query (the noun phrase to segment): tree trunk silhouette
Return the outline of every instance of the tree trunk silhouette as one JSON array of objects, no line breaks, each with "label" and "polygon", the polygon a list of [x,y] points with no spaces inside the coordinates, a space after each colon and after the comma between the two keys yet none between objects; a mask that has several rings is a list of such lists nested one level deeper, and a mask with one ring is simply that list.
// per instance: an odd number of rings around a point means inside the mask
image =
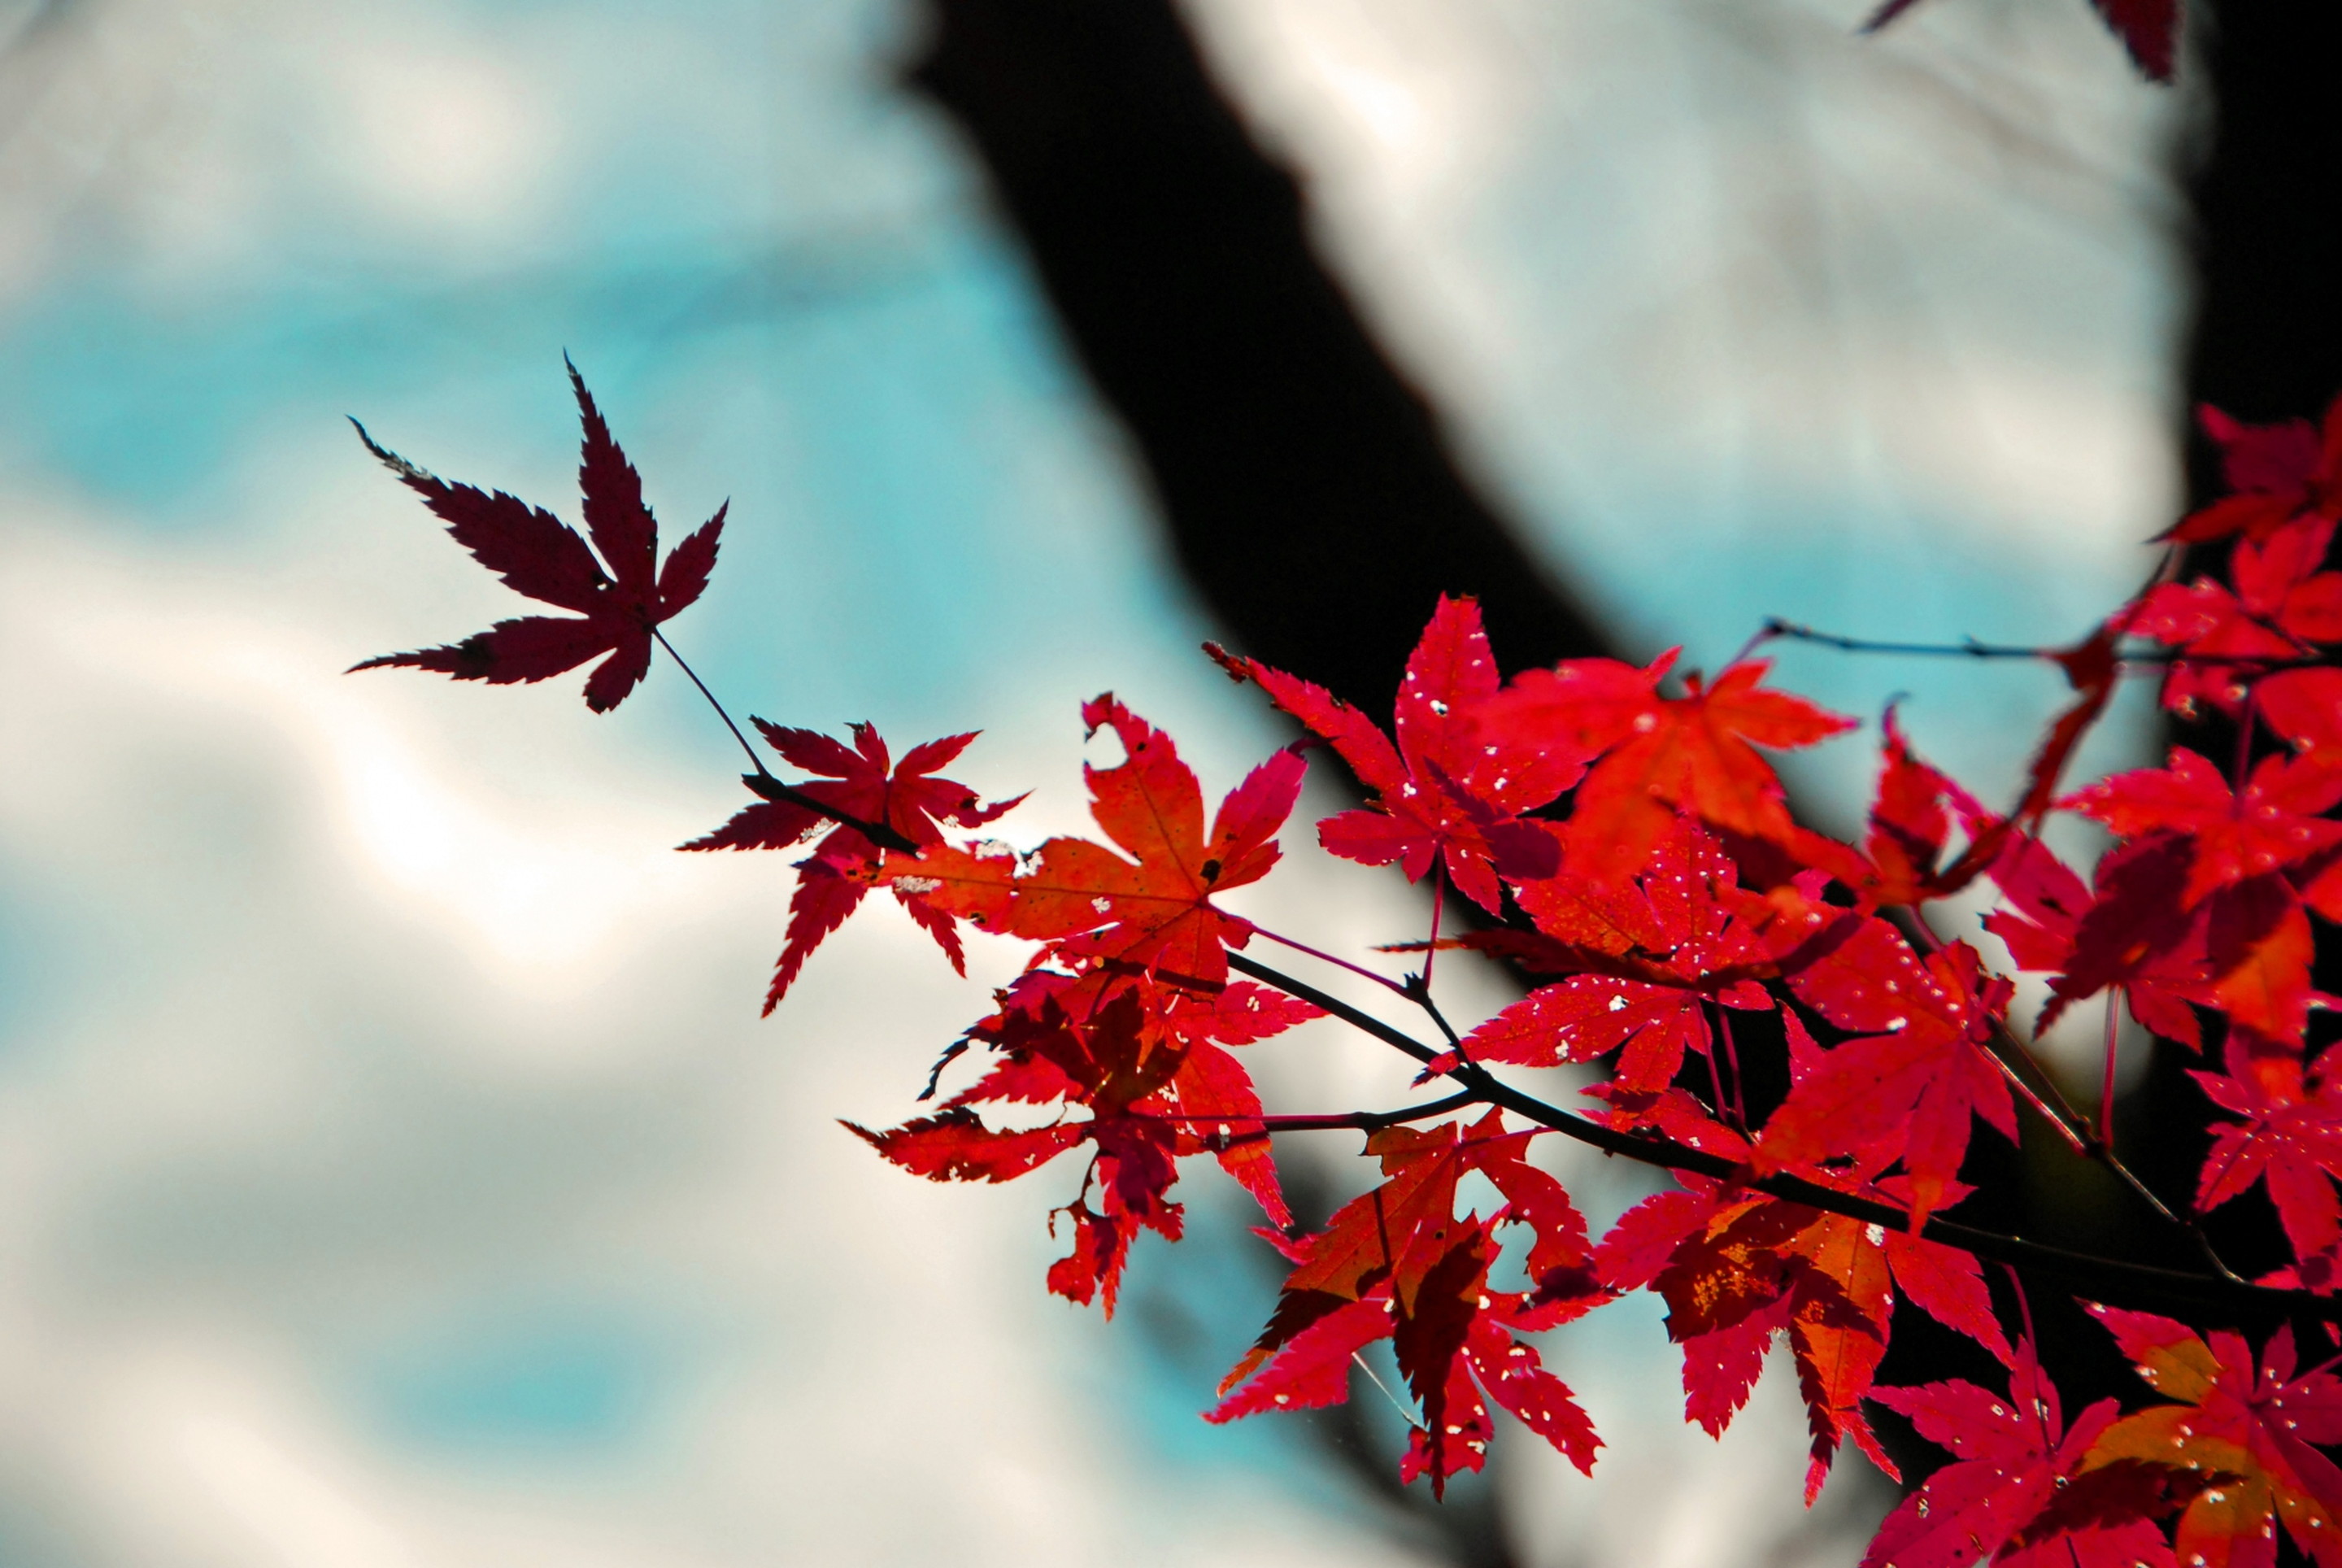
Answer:
[{"label": "tree trunk silhouette", "polygon": [[1386,709],[1415,638],[1441,591],[1477,595],[1500,657],[1520,668],[1608,649],[1577,602],[1519,542],[1462,475],[1426,403],[1376,344],[1308,242],[1297,181],[1260,150],[1216,87],[1169,0],[936,0],[933,44],[912,79],[956,119],[978,149],[1075,352],[1141,451],[1183,568],[1205,602],[1244,651],[1317,681],[1369,710]]}]

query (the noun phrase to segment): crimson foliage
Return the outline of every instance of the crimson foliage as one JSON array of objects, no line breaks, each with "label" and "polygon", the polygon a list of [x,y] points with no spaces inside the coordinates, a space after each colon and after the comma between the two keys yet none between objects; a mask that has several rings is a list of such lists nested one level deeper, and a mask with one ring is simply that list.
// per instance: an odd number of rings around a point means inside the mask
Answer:
[{"label": "crimson foliage", "polygon": [[[788,849],[806,842],[768,1011],[826,935],[882,887],[961,965],[963,927],[1025,945],[1026,963],[936,1068],[979,1070],[929,1114],[861,1136],[888,1161],[936,1181],[1008,1181],[1076,1157],[1050,1290],[1111,1313],[1131,1248],[1146,1231],[1179,1239],[1181,1162],[1209,1155],[1256,1199],[1291,1271],[1261,1336],[1223,1383],[1214,1422],[1345,1401],[1358,1352],[1386,1338],[1416,1408],[1404,1477],[1444,1484],[1484,1464],[1501,1408],[1586,1471],[1601,1445],[1592,1419],[1528,1341],[1639,1289],[1664,1300],[1692,1422],[1720,1434],[1784,1342],[1811,1429],[1808,1503],[1847,1443],[1894,1475],[1867,1407],[1891,1408],[1953,1455],[1880,1528],[1868,1563],[2274,1563],[2279,1530],[2324,1568],[2342,1568],[2342,1384],[2281,1326],[2257,1349],[2239,1327],[2297,1321],[2328,1351],[2342,1313],[2342,1072],[2307,1042],[2313,918],[2342,924],[2342,577],[2318,569],[2342,511],[2337,406],[2322,439],[2306,426],[2254,429],[2207,412],[2237,492],[2175,525],[2164,573],[2075,648],[2033,650],[2075,689],[2002,813],[1923,760],[1889,711],[1875,801],[1859,841],[1839,841],[1795,822],[1770,759],[1857,727],[1767,683],[1768,664],[1746,655],[1714,674],[1585,658],[1503,678],[1470,598],[1441,598],[1407,669],[1391,729],[1302,678],[1214,648],[1215,657],[1345,760],[1373,798],[1318,825],[1331,853],[1459,892],[1496,924],[1418,941],[1425,972],[1395,981],[1266,931],[1221,900],[1271,874],[1306,772],[1301,746],[1274,751],[1214,809],[1170,737],[1109,694],[1082,709],[1121,755],[1085,774],[1100,839],[1057,836],[1026,850],[954,838],[1008,810],[942,777],[970,734],[892,753],[866,723],[852,743],[757,720],[776,754],[815,778],[786,785],[757,763],[754,803],[687,849]],[[1971,1144],[2017,1136],[2021,1109],[2125,1179],[2104,1123],[2069,1111],[2029,1051],[2027,1033],[2099,995],[2150,1029],[2206,1060],[2196,1077],[2219,1120],[2193,1200],[2199,1215],[2263,1188],[2293,1255],[2259,1282],[2058,1251],[1960,1221]],[[586,539],[510,497],[445,483],[366,442],[508,584],[584,618],[513,620],[456,646],[374,660],[495,681],[538,681],[606,652],[586,689],[597,711],[620,702],[646,669],[657,628],[706,585],[721,514],[654,571],[656,537],[638,482],[579,380]],[[1416,1059],[1446,1092],[1381,1111],[1271,1115],[1238,1053],[1328,1012]],[[2167,763],[2058,792],[2072,753],[2125,673],[2158,673],[2170,707],[2226,712],[2245,736],[2231,767],[2177,748]],[[2026,1281],[2078,1292],[2144,1382],[2132,1410],[2101,1400],[2068,1420],[2032,1333]],[[1296,1226],[1279,1188],[1272,1140],[1344,1127],[1362,1132],[1379,1177],[1312,1233]],[[1674,1173],[1598,1240],[1536,1151],[1558,1134]],[[1897,1293],[2006,1367],[2005,1392],[1967,1382],[1878,1387]],[[1433,953],[1478,948],[1546,981],[1461,1036],[1433,1000]],[[2009,1015],[2015,987],[1976,946],[1937,934],[1930,911],[1982,877],[1997,893],[1987,922],[2017,969],[2047,974],[2050,1000],[2030,1031]],[[1376,978],[1440,1034],[1427,1044],[1259,960],[1262,939]],[[1525,1094],[1498,1070],[1602,1061],[1610,1070],[1582,1113]],[[2051,812],[2093,819],[2114,840],[2087,878],[2039,836]],[[2228,539],[2227,571],[2179,583],[2178,546]],[[1761,1104],[1761,1040],[1784,1040],[1786,1091]],[[1457,1212],[1467,1176],[1502,1201]]]}]

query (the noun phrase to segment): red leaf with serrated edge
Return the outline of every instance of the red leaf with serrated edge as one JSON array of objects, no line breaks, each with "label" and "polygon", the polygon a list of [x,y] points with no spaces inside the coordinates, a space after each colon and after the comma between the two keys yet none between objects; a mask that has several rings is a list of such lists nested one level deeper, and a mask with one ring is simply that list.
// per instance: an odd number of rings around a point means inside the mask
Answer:
[{"label": "red leaf with serrated edge", "polygon": [[1248,981],[1236,981],[1214,993],[1171,991],[1163,1000],[1161,1017],[1165,1027],[1175,1038],[1235,1046],[1252,1044],[1325,1014],[1313,1004]]},{"label": "red leaf with serrated edge", "polygon": [[2232,1030],[2225,1052],[2227,1074],[2190,1073],[2215,1104],[2244,1120],[2212,1123],[2213,1141],[2201,1171],[2195,1202],[2199,1211],[2209,1211],[2264,1181],[2297,1261],[2304,1282],[2329,1292],[2338,1283],[2329,1271],[2342,1241],[2342,1204],[2330,1178],[2342,1177],[2342,1082],[2321,1055],[2315,1069],[2306,1073],[2299,1051],[2258,1041],[2245,1030]]},{"label": "red leaf with serrated edge", "polygon": [[1284,1198],[1268,1141],[1260,1133],[1261,1103],[1249,1072],[1234,1056],[1206,1040],[1197,1039],[1186,1046],[1178,1071],[1160,1093],[1168,1111],[1181,1119],[1181,1152],[1192,1151],[1187,1145],[1210,1149],[1224,1170],[1253,1196],[1272,1223],[1281,1229],[1293,1225],[1293,1217]]},{"label": "red leaf with serrated edge", "polygon": [[1126,760],[1112,769],[1086,768],[1095,819],[1135,863],[1086,839],[1057,838],[1046,841],[1026,864],[1015,855],[976,853],[942,844],[915,857],[890,853],[873,876],[878,882],[914,890],[938,908],[998,934],[1042,940],[1070,962],[1136,964],[1166,980],[1208,990],[1226,982],[1226,948],[1245,946],[1254,928],[1212,904],[1212,895],[1266,876],[1279,856],[1274,839],[1297,796],[1306,764],[1291,750],[1277,751],[1226,797],[1206,838],[1199,786],[1166,734],[1146,724],[1109,695],[1084,705],[1091,729],[1111,726],[1123,744]]},{"label": "red leaf with serrated edge", "polygon": [[2207,965],[2214,976],[2207,1000],[2228,1015],[2229,1023],[2276,1040],[2299,1041],[2307,1023],[2315,940],[2298,894],[2282,876],[2263,875],[2219,890],[2207,902]]},{"label": "red leaf with serrated edge", "polygon": [[1681,812],[1745,837],[1783,845],[1797,836],[1778,779],[1756,749],[1787,749],[1811,745],[1853,727],[1853,722],[1786,693],[1758,689],[1769,663],[1753,661],[1734,665],[1707,684],[1696,674],[1686,677],[1686,698],[1658,698],[1656,685],[1674,661],[1672,651],[1630,680],[1608,661],[1573,661],[1554,671],[1527,671],[1477,710],[1481,731],[1489,744],[1532,747],[1547,744],[1606,749],[1578,789],[1568,829],[1570,869],[1596,880],[1622,880],[1640,869]]},{"label": "red leaf with serrated edge", "polygon": [[[1475,1030],[1464,1041],[1460,1055],[1483,1062],[1541,1066],[1586,1061],[1623,1046],[1614,1078],[1613,1125],[1636,1125],[1634,1095],[1656,1095],[1671,1081],[1688,1050],[1705,1055],[1711,1048],[1710,1003],[1750,1011],[1770,1010],[1774,1000],[1762,986],[1740,975],[1767,958],[1756,935],[1740,920],[1735,866],[1695,819],[1684,817],[1658,847],[1639,882],[1616,890],[1605,902],[1616,918],[1589,932],[1608,946],[1614,937],[1649,949],[1646,980],[1604,973],[1582,974],[1533,992]],[[1565,916],[1590,916],[1597,906],[1588,898],[1564,906]]]},{"label": "red leaf with serrated edge", "polygon": [[1336,1302],[1326,1314],[1315,1319],[1286,1342],[1272,1360],[1206,1416],[1217,1423],[1273,1410],[1317,1408],[1344,1402],[1348,1397],[1349,1373],[1356,1352],[1391,1332],[1391,1317],[1386,1299]]},{"label": "red leaf with serrated edge", "polygon": [[[869,723],[852,723],[853,748],[815,731],[756,721],[773,749],[794,766],[820,776],[795,786],[799,793],[859,820],[887,828],[921,845],[941,844],[944,821],[972,828],[992,821],[1024,799],[1023,796],[985,806],[967,786],[935,775],[976,738],[969,732],[916,746],[896,766],[883,739]],[[679,847],[686,850],[788,849],[825,826],[833,826],[808,859],[800,862],[786,941],[763,1005],[766,1016],[775,1010],[820,942],[843,924],[868,890],[867,870],[879,860],[880,851],[858,829],[836,824],[796,801],[778,800],[749,805],[715,832]],[[896,885],[896,898],[944,950],[956,971],[965,974],[964,956],[956,931],[945,913],[928,906],[912,888]]]},{"label": "red leaf with serrated edge", "polygon": [[2263,722],[2299,751],[2329,761],[2342,756],[2342,669],[2331,668],[2307,668],[2281,670],[2258,681],[2254,688],[2255,710]]},{"label": "red leaf with serrated edge", "polygon": [[2214,1331],[2207,1341],[2183,1324],[2154,1315],[2092,1304],[2088,1310],[2107,1327],[2150,1387],[2173,1402],[2139,1411],[2115,1422],[2091,1444],[2084,1473],[2128,1461],[2201,1473],[2212,1482],[2183,1511],[2171,1543],[2181,1562],[2267,1568],[2277,1562],[2275,1530],[2281,1522],[2296,1545],[2322,1568],[2342,1568],[2342,1471],[2313,1446],[2342,1441],[2342,1382],[2322,1369],[2299,1376],[2291,1329],[2282,1327],[2269,1342],[2257,1370],[2247,1342],[2232,1331]]},{"label": "red leaf with serrated edge", "polygon": [[1544,875],[1558,859],[1544,829],[1520,820],[1521,813],[1546,804],[1580,779],[1586,759],[1565,749],[1482,745],[1468,719],[1472,707],[1498,689],[1500,682],[1475,600],[1442,596],[1410,659],[1395,704],[1396,747],[1366,716],[1316,686],[1253,660],[1220,656],[1231,670],[1256,681],[1279,707],[1332,746],[1376,797],[1371,807],[1340,813],[1320,824],[1321,841],[1329,853],[1369,864],[1399,864],[1411,880],[1421,880],[1438,861],[1458,890],[1492,914],[1502,913],[1498,876]]},{"label": "red leaf with serrated edge", "polygon": [[[1566,1387],[1511,1351],[1514,1334],[1556,1326],[1610,1297],[1594,1278],[1584,1223],[1556,1181],[1521,1158],[1535,1132],[1507,1133],[1493,1111],[1469,1129],[1452,1123],[1431,1129],[1387,1128],[1370,1136],[1367,1151],[1380,1156],[1386,1181],[1343,1207],[1320,1233],[1289,1249],[1296,1261],[1268,1327],[1224,1382],[1216,1421],[1301,1402],[1327,1402],[1342,1395],[1326,1361],[1387,1333],[1424,1414],[1402,1478],[1429,1473],[1436,1494],[1457,1471],[1480,1469],[1490,1432],[1482,1388],[1518,1412],[1583,1469],[1590,1466],[1596,1441]],[[1526,1293],[1494,1291],[1486,1277],[1497,1251],[1493,1232],[1504,1223],[1526,1224],[1534,1231],[1528,1263],[1537,1289]],[[1454,1218],[1457,1181],[1471,1171],[1489,1176],[1508,1201],[1495,1216]]]},{"label": "red leaf with serrated edge", "polygon": [[1997,1563],[2038,1561],[2040,1564],[2147,1564],[2167,1568],[2175,1562],[2159,1529],[2146,1519],[2077,1521],[2073,1528],[2036,1530],[2047,1511],[2066,1502],[2088,1447],[2115,1419],[2119,1406],[2111,1398],[2093,1404],[2067,1430],[2057,1388],[2041,1372],[2029,1342],[2014,1357],[2008,1395],[1997,1395],[1966,1381],[1873,1390],[1870,1398],[1908,1417],[1923,1438],[1952,1452],[1955,1461],[1937,1471],[1883,1522],[1862,1563],[1865,1568],[1967,1568],[1981,1557]]},{"label": "red leaf with serrated edge", "polygon": [[[2295,518],[2306,516],[2342,518],[2342,397],[2327,408],[2322,434],[2307,420],[2295,419],[2270,426],[2247,426],[2207,404],[2197,410],[2204,430],[2222,450],[2226,480],[2234,493],[2191,514],[2164,537],[2181,542],[2202,542],[2241,533],[2249,539],[2265,538]],[[2177,16],[2177,0],[2127,0],[2151,12],[2167,11]]]},{"label": "red leaf with serrated edge", "polygon": [[[2210,1004],[2209,907],[2187,912],[2179,902],[2191,859],[2190,845],[2180,836],[2161,833],[2121,846],[2100,860],[2089,905],[2069,929],[2037,905],[2031,909],[2042,949],[2061,939],[2066,946],[2062,956],[2043,950],[2021,959],[2021,967],[2036,968],[2035,957],[2049,960],[2037,967],[2062,969],[2052,981],[2052,995],[2037,1025],[2037,1033],[2049,1028],[2069,1005],[2113,984],[2125,987],[2134,1015],[2156,1032],[2198,1049],[2201,1031],[2186,1004],[2195,999]],[[2006,935],[2002,917],[1996,916],[1987,925]]]},{"label": "red leaf with serrated edge", "polygon": [[1893,928],[1869,918],[1844,943],[1789,978],[1793,991],[1840,1029],[1895,1030],[1850,1040],[1826,1052],[1765,1125],[1754,1149],[1758,1167],[1820,1176],[1823,1162],[1837,1156],[1861,1155],[1869,1162],[1900,1157],[1911,1181],[1909,1206],[1914,1234],[1945,1201],[1967,1147],[1973,1113],[2015,1141],[2015,1105],[1986,1045],[2011,995],[2009,981],[1983,976],[1974,950],[1954,943],[1920,963]]},{"label": "red leaf with serrated edge", "polygon": [[507,585],[525,595],[584,617],[526,617],[500,623],[459,643],[367,659],[352,669],[407,666],[496,684],[541,681],[606,653],[585,686],[587,706],[597,713],[617,707],[649,668],[654,628],[688,606],[703,592],[715,560],[726,508],[679,545],[658,572],[656,523],[642,500],[639,478],[613,439],[575,366],[569,369],[585,430],[581,479],[587,526],[601,559],[579,535],[548,513],[506,494],[447,483],[376,444],[360,425],[360,440],[448,525],[450,534]]},{"label": "red leaf with serrated edge", "polygon": [[1947,793],[1958,789],[1945,775],[1916,756],[1901,730],[1891,705],[1882,721],[1885,743],[1864,849],[1876,872],[1876,880],[1863,891],[1877,904],[1915,904],[1932,895],[1933,879],[1953,822],[1944,802]]},{"label": "red leaf with serrated edge", "polygon": [[1977,1260],[1970,1253],[1902,1232],[1886,1231],[1883,1245],[1890,1269],[1906,1299],[1947,1327],[1977,1342],[2007,1365],[2015,1365],[2015,1355],[1995,1314]]},{"label": "red leaf with serrated edge", "polygon": [[1488,1395],[1565,1455],[1583,1473],[1590,1474],[1599,1442],[1592,1423],[1566,1384],[1545,1370],[1536,1351],[1503,1332],[1498,1322],[1486,1313],[1476,1317],[1467,1334],[1466,1350],[1473,1372]]},{"label": "red leaf with serrated edge", "polygon": [[[1122,1269],[1139,1230],[1151,1229],[1175,1241],[1181,1233],[1182,1208],[1167,1200],[1180,1155],[1204,1151],[1202,1140],[1186,1132],[1179,1078],[1196,1048],[1169,1039],[1149,1018],[1146,993],[1125,985],[1081,1019],[1069,1018],[1046,987],[1028,1008],[1008,1005],[983,1026],[1010,1060],[933,1116],[884,1134],[853,1129],[893,1159],[937,1178],[1005,1180],[1080,1141],[1093,1144],[1094,1156],[1079,1196],[1058,1211],[1073,1223],[1073,1251],[1048,1271],[1050,1289],[1082,1303],[1099,1298],[1111,1317]],[[1089,1111],[1089,1119],[1028,1132],[996,1132],[985,1128],[967,1106],[986,1101],[1044,1103],[1057,1099]],[[1185,1093],[1235,1119],[1251,1092],[1248,1078],[1229,1060],[1224,1069],[1205,1068],[1189,1079]],[[1256,1189],[1275,1196],[1274,1173],[1247,1171]],[[1037,1157],[1018,1168],[1014,1155],[1029,1148]]]},{"label": "red leaf with serrated edge", "polygon": [[1088,1131],[1082,1124],[1061,1124],[1019,1131],[997,1131],[986,1127],[972,1111],[955,1107],[884,1132],[875,1132],[850,1121],[842,1123],[890,1161],[930,1180],[1005,1181],[1032,1171],[1083,1141]]},{"label": "red leaf with serrated edge", "polygon": [[2179,897],[2181,909],[2191,909],[2214,891],[2303,860],[2342,842],[2342,824],[2317,817],[2342,799],[2342,769],[2315,757],[2268,757],[2254,769],[2241,797],[2232,793],[2220,769],[2196,752],[2175,746],[2167,769],[2134,770],[2107,779],[2065,799],[2063,808],[2094,819],[2126,839],[2167,831],[2182,836],[2190,845],[2188,877]]},{"label": "red leaf with serrated edge", "polygon": [[1719,1192],[1708,1197],[1708,1213],[1676,1247],[1651,1285],[1669,1302],[1668,1336],[1684,1347],[1687,1415],[1717,1435],[1742,1405],[1762,1363],[1763,1345],[1777,1330],[1788,1334],[1812,1440],[1807,1501],[1817,1495],[1837,1450],[1849,1439],[1892,1477],[1896,1473],[1858,1408],[1888,1342],[1890,1274],[1882,1228],[1762,1196],[1726,1198]]}]

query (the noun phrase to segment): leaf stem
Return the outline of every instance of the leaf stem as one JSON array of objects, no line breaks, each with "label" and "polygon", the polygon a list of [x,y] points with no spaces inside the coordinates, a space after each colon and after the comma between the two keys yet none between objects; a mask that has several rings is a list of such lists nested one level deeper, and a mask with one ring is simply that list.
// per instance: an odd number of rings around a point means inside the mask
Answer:
[{"label": "leaf stem", "polygon": [[746,755],[757,775],[761,777],[771,777],[763,760],[721,702],[659,629],[653,626],[650,634],[693,683]]},{"label": "leaf stem", "polygon": [[1282,935],[1256,923],[1253,929],[1259,935],[1276,943],[1348,971],[1404,997],[1414,1000],[1405,984],[1367,970],[1357,964]]},{"label": "leaf stem", "polygon": [[2097,1117],[2097,1139],[2108,1151],[2114,1147],[2114,1136],[2112,1122],[2116,1089],[2116,1071],[2119,1026],[2119,1011],[2124,995],[2124,988],[2115,984],[2107,989],[2104,1030],[2101,1098]]}]

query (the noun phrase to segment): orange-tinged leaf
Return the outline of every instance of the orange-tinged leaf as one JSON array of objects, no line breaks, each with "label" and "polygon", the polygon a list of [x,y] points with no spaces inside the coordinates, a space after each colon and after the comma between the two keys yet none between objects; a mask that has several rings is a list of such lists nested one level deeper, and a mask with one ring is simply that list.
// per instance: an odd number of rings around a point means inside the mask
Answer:
[{"label": "orange-tinged leaf", "polygon": [[1084,707],[1091,727],[1111,726],[1124,745],[1125,760],[1111,769],[1086,768],[1096,820],[1131,860],[1091,840],[1060,837],[1047,841],[1029,859],[937,845],[916,857],[891,853],[873,875],[876,881],[918,894],[937,908],[998,934],[1046,941],[1071,961],[1137,964],[1171,981],[1212,990],[1226,980],[1226,948],[1246,943],[1253,927],[1213,905],[1213,894],[1256,880],[1273,867],[1279,854],[1273,837],[1296,799],[1305,766],[1296,752],[1280,749],[1226,797],[1206,838],[1199,787],[1169,739],[1107,695]]},{"label": "orange-tinged leaf", "polygon": [[2206,1338],[2182,1324],[2156,1315],[2093,1305],[2088,1309],[2110,1332],[2148,1385],[2175,1403],[2141,1410],[2115,1422],[2091,1445],[2085,1472],[2127,1460],[2200,1473],[2211,1483],[2183,1512],[2173,1542],[2180,1561],[2262,1568],[2276,1562],[2275,1531],[2280,1522],[2297,1546],[2322,1568],[2342,1568],[2342,1473],[2315,1446],[2342,1439],[2342,1382],[2322,1368],[2299,1376],[2291,1330],[2284,1327],[2271,1339],[2257,1367],[2242,1336],[2217,1330]]}]

